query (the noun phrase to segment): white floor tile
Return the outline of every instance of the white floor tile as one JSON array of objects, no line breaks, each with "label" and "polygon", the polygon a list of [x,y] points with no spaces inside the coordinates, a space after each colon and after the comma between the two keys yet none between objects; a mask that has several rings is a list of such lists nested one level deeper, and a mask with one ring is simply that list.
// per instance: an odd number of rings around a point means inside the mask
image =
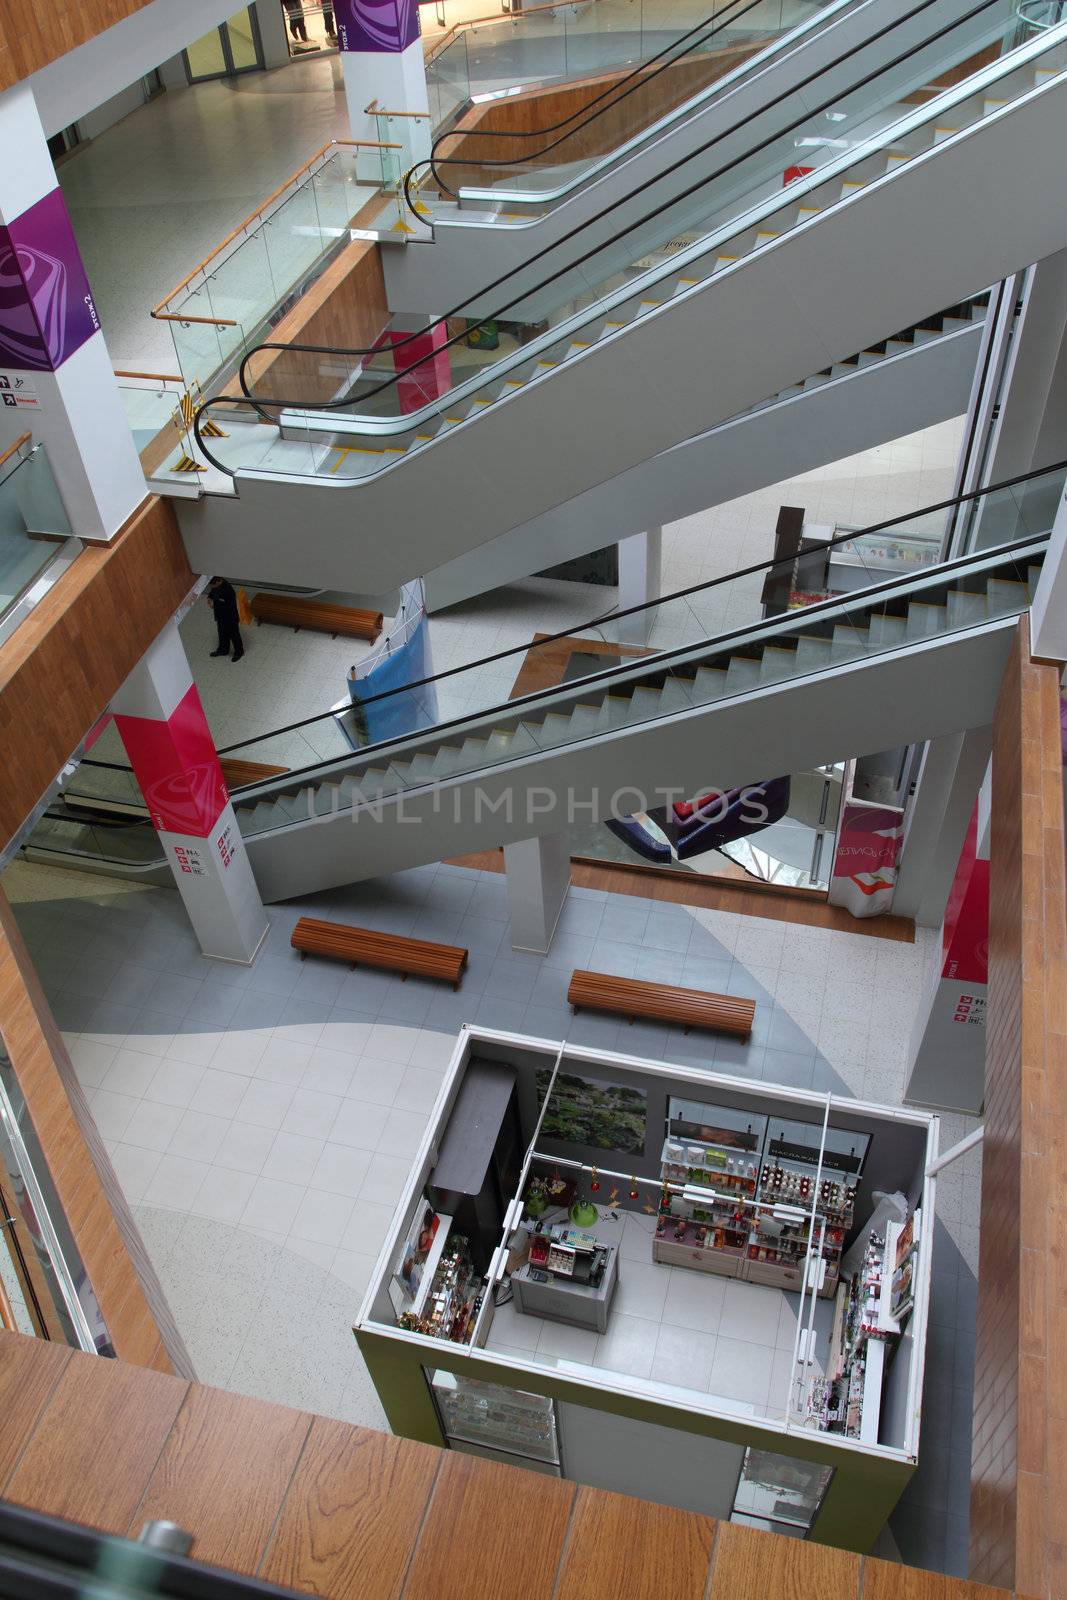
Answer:
[{"label": "white floor tile", "polygon": [[105,1139],[121,1140],[124,1136],[134,1113],[140,1102],[135,1096],[110,1091],[104,1087],[92,1091],[92,1110],[94,1119],[101,1134]]},{"label": "white floor tile", "polygon": [[312,1046],[278,1037],[276,1032],[270,1039],[255,1065],[253,1074],[255,1078],[295,1088],[299,1086],[312,1054]]},{"label": "white floor tile", "polygon": [[350,1197],[309,1188],[300,1206],[290,1232],[298,1238],[338,1248],[345,1235],[354,1204]]},{"label": "white floor tile", "polygon": [[419,1038],[419,1030],[405,1026],[384,1023],[372,1026],[366,1053],[375,1059],[407,1065],[411,1063]]},{"label": "white floor tile", "polygon": [[392,1103],[397,1109],[429,1113],[433,1106],[440,1091],[442,1079],[440,1073],[414,1065],[406,1068]]},{"label": "white floor tile", "polygon": [[343,1097],[350,1093],[356,1065],[355,1059],[348,1053],[319,1046],[313,1050],[301,1081],[301,1088],[324,1093],[338,1097]]},{"label": "white floor tile", "polygon": [[663,1322],[659,1327],[650,1373],[656,1381],[707,1391],[710,1382],[716,1344],[715,1335]]},{"label": "white floor tile", "polygon": [[238,1223],[246,1208],[256,1180],[254,1174],[216,1166],[209,1170],[192,1204],[193,1213],[228,1222]]},{"label": "white floor tile", "polygon": [[115,1053],[114,1059],[99,1084],[104,1089],[128,1095],[141,1099],[158,1070],[159,1064],[157,1058],[123,1047]]},{"label": "white floor tile", "polygon": [[213,1161],[230,1126],[228,1120],[201,1112],[189,1110],[183,1114],[168,1147],[169,1153],[185,1156],[207,1162]]},{"label": "white floor tile", "polygon": [[276,1136],[273,1130],[233,1121],[225,1135],[215,1158],[215,1164],[220,1167],[259,1175]]},{"label": "white floor tile", "polygon": [[206,1069],[198,1087],[190,1100],[190,1110],[202,1112],[229,1120],[233,1118],[248,1087],[248,1078],[233,1072],[221,1071],[213,1067]]},{"label": "white floor tile", "polygon": [[725,1294],[717,1331],[719,1336],[773,1348],[777,1347],[779,1323],[784,1299],[782,1292],[773,1288],[728,1280],[725,1284]]},{"label": "white floor tile", "polygon": [[328,1137],[341,1105],[341,1097],[302,1088],[295,1091],[282,1124],[283,1131],[324,1138]]},{"label": "white floor tile", "polygon": [[309,1185],[325,1146],[325,1139],[282,1131],[276,1135],[261,1169],[263,1176],[303,1186]]},{"label": "white floor tile", "polygon": [[622,1261],[619,1266],[619,1278],[612,1311],[661,1320],[673,1269],[652,1262]]},{"label": "white floor tile", "polygon": [[76,1073],[83,1087],[98,1087],[119,1053],[118,1047],[106,1045],[79,1037],[70,1044],[69,1050]]},{"label": "white floor tile", "polygon": [[394,1108],[390,1111],[378,1143],[378,1150],[383,1154],[410,1159],[415,1153],[426,1132],[427,1117],[424,1112]]},{"label": "white floor tile", "polygon": [[720,1335],[717,1340],[708,1388],[710,1393],[746,1402],[760,1408],[767,1404],[772,1366],[775,1352],[771,1348],[743,1340],[727,1338]]},{"label": "white floor tile", "polygon": [[159,1103],[187,1109],[204,1076],[204,1069],[174,1060],[167,1060],[162,1062],[145,1092],[144,1099]]},{"label": "white floor tile", "polygon": [[557,1359],[562,1359],[594,1365],[598,1336],[595,1331],[545,1320],[541,1322],[537,1348],[538,1354]]},{"label": "white floor tile", "polygon": [[662,1322],[712,1335],[717,1334],[728,1280],[710,1274],[678,1267],[672,1269],[670,1281],[662,1312]]},{"label": "white floor tile", "polygon": [[291,1228],[306,1192],[303,1186],[268,1178],[258,1177],[241,1218],[243,1225],[263,1228],[287,1234]]},{"label": "white floor tile", "polygon": [[594,1360],[595,1366],[639,1377],[650,1377],[660,1326],[658,1322],[623,1313],[613,1307],[609,1320],[608,1331],[598,1338]]},{"label": "white floor tile", "polygon": [[355,1199],[359,1196],[365,1182],[372,1157],[370,1152],[327,1141],[322,1149],[312,1173],[307,1180],[311,1187]]},{"label": "white floor tile", "polygon": [[364,1057],[358,1064],[353,1077],[349,1098],[391,1107],[404,1076],[405,1068],[401,1063]]},{"label": "white floor tile", "polygon": [[330,1142],[370,1151],[376,1149],[389,1116],[391,1108],[385,1105],[368,1104],[351,1098],[343,1101],[330,1132]]},{"label": "white floor tile", "polygon": [[189,1211],[210,1168],[207,1163],[167,1153],[162,1156],[158,1167],[144,1194],[145,1204],[166,1207],[173,1210]]},{"label": "white floor tile", "polygon": [[120,1142],[111,1150],[111,1159],[126,1198],[132,1205],[141,1201],[162,1159],[161,1153],[132,1144]]},{"label": "white floor tile", "polygon": [[358,1198],[350,1216],[345,1234],[341,1242],[341,1248],[359,1253],[378,1255],[394,1219],[394,1206],[368,1197]]},{"label": "white floor tile", "polygon": [[234,1115],[235,1120],[278,1131],[280,1130],[296,1091],[288,1085],[270,1082],[256,1078],[251,1080]]},{"label": "white floor tile", "polygon": [[411,1172],[411,1165],[409,1160],[375,1152],[371,1157],[359,1198],[395,1206]]}]

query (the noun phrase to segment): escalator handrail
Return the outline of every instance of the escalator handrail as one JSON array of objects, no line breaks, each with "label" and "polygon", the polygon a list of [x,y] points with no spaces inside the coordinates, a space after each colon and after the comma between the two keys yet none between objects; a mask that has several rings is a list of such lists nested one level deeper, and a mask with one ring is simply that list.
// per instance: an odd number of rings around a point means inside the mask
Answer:
[{"label": "escalator handrail", "polygon": [[[471,662],[368,696],[360,702],[365,706],[436,684],[452,677],[516,656],[582,633],[609,621],[618,621],[691,596],[704,593],[728,582],[766,572],[796,560],[796,556],[770,559],[667,594],[654,601],[621,609],[615,608],[584,624],[576,624],[536,642],[509,647]],[[883,533],[905,523],[970,503],[995,493],[1062,471],[1067,472],[1067,459],[961,495],[953,496],[911,513],[847,532],[827,542],[819,549],[828,550],[873,534]],[[920,574],[906,574],[849,594],[820,602],[788,615],[796,622],[832,605],[839,605],[888,586],[910,583],[951,571],[976,559],[1004,555],[1042,538],[1046,534],[1030,534],[988,550],[976,551],[936,564]],[[218,750],[220,756],[326,721],[336,713],[329,710]],[[699,642],[647,657],[573,681],[575,685],[599,680],[633,670],[634,666],[655,668],[653,663],[699,647]],[[525,703],[547,693],[559,693],[559,684],[549,690],[537,691],[474,714],[480,717]],[[764,619],[758,624],[746,624],[702,642],[709,645],[777,619]],[[85,758],[78,764],[132,773],[132,767]],[[234,788],[234,794],[269,784],[278,789],[285,782],[281,776]],[[387,740],[362,747],[352,755],[360,757],[396,740]],[[470,715],[436,724],[434,728],[446,728],[471,719]],[[425,736],[428,730],[420,730],[409,738]]]},{"label": "escalator handrail", "polygon": [[[200,431],[200,418],[214,405],[248,404],[264,418],[274,420],[267,413],[290,409],[313,413],[336,414],[347,406],[362,405],[467,336],[471,330],[470,325],[462,331],[448,336],[430,358],[424,355],[410,365],[388,375],[379,383],[353,401],[307,402],[299,399],[257,399],[250,391],[247,380],[247,364],[262,351],[273,350],[340,356],[362,356],[377,353],[383,346],[345,348],[298,343],[285,344],[268,340],[245,355],[238,367],[242,396],[218,396],[202,403],[194,415],[193,430],[198,446],[207,460],[231,478],[236,473],[218,461],[207,447]],[[686,190],[674,196],[533,286],[525,289],[512,300],[472,324],[475,329],[499,317],[512,306],[541,292],[559,278],[572,272],[663,212],[672,208],[804,122],[841,99],[844,93],[852,94],[905,60],[915,52],[910,48],[888,62],[884,62],[846,90],[838,90],[824,106],[805,107],[802,116],[784,129],[779,129],[714,172],[705,174]],[[798,95],[810,84],[877,40],[935,4],[938,0],[921,0],[915,8],[852,46],[833,62],[826,64],[746,116],[682,159],[673,171],[702,156],[715,144],[733,134],[783,100]],[[608,206],[582,224],[511,269],[454,308],[435,318],[424,328],[411,332],[391,345],[393,353],[418,339],[424,339],[431,329],[447,324],[449,319],[460,315],[472,299],[479,298],[510,279],[618,208],[621,201]],[[969,79],[964,79],[918,109],[926,118],[940,114],[936,108],[946,98],[967,98]],[[980,0],[977,4],[935,37],[942,37],[994,5],[999,0]],[[660,173],[643,181],[625,198],[627,202],[661,180],[664,174]],[[830,162],[825,171],[818,168],[812,177],[815,186],[825,181],[836,163]],[[387,419],[408,428],[417,420],[417,412],[400,419]],[[1021,46],[1022,50],[1040,54],[1049,47],[1047,40],[1040,48]],[[858,151],[849,151],[846,165],[853,165],[861,156]],[[773,210],[790,201],[774,196]],[[560,329],[551,330],[553,343],[559,337]],[[800,182],[797,193],[813,185]],[[878,137],[882,139],[892,130],[880,130]],[[479,386],[490,380],[479,375]],[[628,285],[626,291],[628,296],[636,285]]]},{"label": "escalator handrail", "polygon": [[[766,0],[729,0],[725,11],[707,17],[652,56],[641,61],[633,70],[557,123],[533,130],[498,131],[480,128],[464,129],[452,128],[436,135],[428,158],[410,168],[404,179],[405,199],[411,213],[419,215],[410,187],[415,173],[428,167],[436,181],[447,194],[456,195],[440,176],[438,167],[473,164],[456,157],[438,157],[437,151],[448,139],[465,138],[537,139],[560,131],[573,122],[577,125],[538,151],[512,158],[490,159],[477,164],[492,167],[508,167],[541,157],[614,108],[639,89],[659,78],[668,68],[677,64],[721,31],[763,4]],[[692,41],[671,61],[662,60],[686,41]],[[607,104],[600,104],[617,90],[621,91]],[[701,38],[692,37],[705,29],[710,30]],[[742,8],[735,13],[729,9],[736,4]],[[662,63],[653,71],[647,70],[658,62]],[[682,106],[667,115],[676,115]]]}]

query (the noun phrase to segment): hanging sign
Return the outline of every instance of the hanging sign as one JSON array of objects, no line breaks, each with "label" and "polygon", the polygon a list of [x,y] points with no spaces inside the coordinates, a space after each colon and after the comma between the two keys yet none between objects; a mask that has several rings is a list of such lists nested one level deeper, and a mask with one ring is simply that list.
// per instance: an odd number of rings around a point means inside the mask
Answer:
[{"label": "hanging sign", "polygon": [[0,403],[9,408],[16,409],[38,409],[40,404],[35,385],[23,373],[4,371],[0,373]]}]

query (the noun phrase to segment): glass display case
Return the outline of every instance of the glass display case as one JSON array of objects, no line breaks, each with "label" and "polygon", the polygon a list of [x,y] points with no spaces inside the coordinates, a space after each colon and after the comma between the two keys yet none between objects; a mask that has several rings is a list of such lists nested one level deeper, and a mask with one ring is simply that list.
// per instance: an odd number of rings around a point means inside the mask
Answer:
[{"label": "glass display case", "polygon": [[731,1520],[800,1539],[806,1538],[833,1476],[833,1469],[775,1453],[748,1447],[745,1452]]},{"label": "glass display case", "polygon": [[551,1399],[501,1385],[461,1376],[441,1369],[424,1369],[449,1448],[475,1447],[478,1453],[491,1453],[516,1460],[518,1464],[552,1470],[558,1475],[560,1464],[555,1406]]}]

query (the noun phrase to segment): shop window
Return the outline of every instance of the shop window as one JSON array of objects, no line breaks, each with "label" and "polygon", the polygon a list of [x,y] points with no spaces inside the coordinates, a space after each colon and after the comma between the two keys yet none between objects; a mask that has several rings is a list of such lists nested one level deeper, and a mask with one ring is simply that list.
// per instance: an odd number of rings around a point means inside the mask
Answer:
[{"label": "shop window", "polygon": [[439,1369],[423,1367],[448,1447],[559,1475],[558,1431],[554,1402],[547,1397]]},{"label": "shop window", "polygon": [[731,1520],[798,1538],[807,1537],[834,1475],[832,1468],[777,1453],[751,1448],[746,1449]]}]

